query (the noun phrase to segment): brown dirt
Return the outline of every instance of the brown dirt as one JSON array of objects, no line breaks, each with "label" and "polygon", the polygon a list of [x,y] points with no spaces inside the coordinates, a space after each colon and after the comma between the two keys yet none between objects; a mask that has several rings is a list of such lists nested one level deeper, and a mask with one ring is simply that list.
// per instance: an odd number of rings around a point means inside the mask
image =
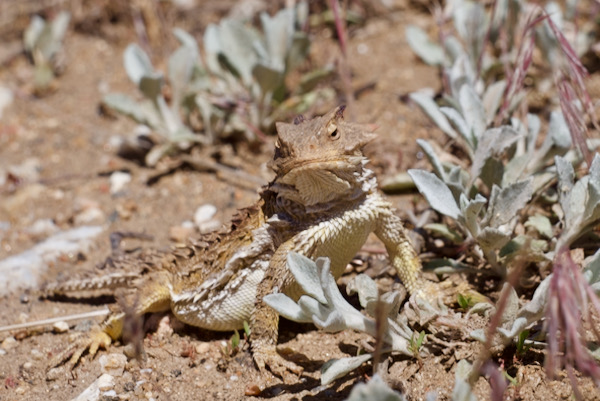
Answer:
[{"label": "brown dirt", "polygon": [[[8,183],[0,191],[0,221],[11,223],[8,229],[0,232],[0,259],[25,251],[44,238],[29,234],[27,228],[40,219],[52,219],[61,230],[76,227],[74,220],[84,204],[94,203],[103,213],[104,232],[95,239],[95,247],[83,255],[66,255],[50,267],[49,279],[92,269],[109,254],[109,234],[118,230],[150,233],[155,239],[145,242],[125,241],[125,249],[138,245],[163,247],[170,243],[169,228],[191,219],[197,206],[208,203],[218,206],[218,219],[226,223],[236,209],[255,202],[258,192],[235,187],[211,174],[179,169],[149,186],[146,180],[156,172],[117,157],[110,137],[131,133],[135,125],[123,117],[110,118],[99,113],[99,101],[105,92],[136,93],[122,66],[122,54],[126,44],[137,40],[128,18],[117,18],[117,22],[99,21],[100,27],[69,31],[64,44],[66,72],[58,78],[56,91],[39,99],[31,94],[32,67],[22,54],[0,65],[0,84],[13,90],[16,98],[0,122],[0,169],[20,164],[31,157],[39,161],[39,177],[33,182]],[[306,372],[294,385],[274,384],[258,397],[244,396],[246,388],[260,380],[246,345],[233,356],[222,352],[232,333],[209,333],[172,322],[172,329],[153,330],[143,339],[147,358],[143,364],[131,359],[123,376],[117,378],[115,389],[119,399],[201,400],[231,400],[269,398],[275,400],[344,400],[356,382],[365,380],[373,373],[369,364],[329,386],[320,386],[318,369],[328,359],[355,354],[367,336],[350,332],[326,335],[313,327],[284,322],[280,330],[280,346],[290,348]],[[430,138],[445,142],[444,136],[412,105],[403,100],[406,93],[425,87],[440,88],[437,70],[418,61],[404,40],[404,27],[408,22],[430,28],[432,21],[428,14],[401,1],[388,12],[369,17],[363,25],[352,28],[349,44],[349,59],[354,89],[365,88],[346,115],[356,121],[378,123],[380,140],[367,151],[383,177],[414,167],[428,167],[418,156],[416,138]],[[46,360],[61,350],[70,339],[70,334],[13,332],[18,344],[0,356],[0,400],[66,400],[74,398],[100,376],[99,358],[85,357],[72,373],[65,373],[53,381],[46,380]],[[387,379],[397,389],[403,391],[410,400],[423,400],[433,390],[442,401],[451,398],[456,360],[475,358],[479,348],[473,342],[440,351],[419,361],[403,358],[392,358]],[[573,393],[565,374],[549,382],[542,368],[543,355],[526,362],[509,357],[498,360],[517,381],[507,390],[506,399],[571,399]],[[0,298],[0,326],[99,309],[100,305],[52,300],[25,299],[18,293]],[[234,2],[207,1],[189,13],[166,12],[164,32],[170,32],[170,26],[183,26],[198,36],[208,22],[217,20]],[[317,65],[337,60],[340,52],[329,28],[314,31],[313,60]],[[242,148],[238,153],[246,169],[269,179],[264,166],[273,149],[269,141],[255,155]],[[132,180],[123,195],[110,196],[109,173],[119,170],[131,172]],[[417,196],[413,195],[391,197],[403,218]],[[578,379],[585,399],[600,399],[600,393],[589,379]],[[155,47],[155,63],[173,47],[171,39],[165,39]],[[480,399],[489,399],[490,386],[482,377],[474,390]],[[118,344],[99,354],[122,353],[123,347]],[[478,321],[472,327],[485,327],[485,321]],[[0,343],[9,335],[0,332]]]}]

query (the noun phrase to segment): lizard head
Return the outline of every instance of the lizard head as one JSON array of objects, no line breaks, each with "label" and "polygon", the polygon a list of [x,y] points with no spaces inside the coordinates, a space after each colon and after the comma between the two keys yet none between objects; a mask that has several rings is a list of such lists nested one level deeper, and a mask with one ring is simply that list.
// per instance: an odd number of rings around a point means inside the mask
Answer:
[{"label": "lizard head", "polygon": [[362,185],[360,180],[366,160],[361,149],[376,136],[367,126],[345,121],[343,117],[344,106],[340,106],[323,116],[307,120],[300,116],[295,119],[293,124],[283,123],[276,123],[278,135],[274,157],[269,166],[278,174],[274,182],[289,188],[288,194],[296,193],[291,198],[307,206],[331,201],[344,195]]}]

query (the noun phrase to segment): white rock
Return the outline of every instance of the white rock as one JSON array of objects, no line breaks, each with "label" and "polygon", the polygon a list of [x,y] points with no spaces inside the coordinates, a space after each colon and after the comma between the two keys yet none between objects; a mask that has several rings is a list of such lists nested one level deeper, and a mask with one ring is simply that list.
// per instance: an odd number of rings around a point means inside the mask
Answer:
[{"label": "white rock", "polygon": [[11,336],[10,336],[3,340],[1,347],[5,350],[9,350],[15,348],[18,344],[15,338]]},{"label": "white rock", "polygon": [[14,95],[12,91],[8,88],[3,86],[0,86],[0,118],[2,117],[4,109],[10,105],[13,101],[14,99]]},{"label": "white rock", "polygon": [[96,401],[100,400],[100,395],[101,391],[106,392],[111,391],[114,387],[114,378],[107,374],[103,374],[81,393],[71,401]]},{"label": "white rock", "polygon": [[106,374],[101,375],[97,380],[98,385],[98,389],[101,391],[108,391],[114,388],[115,383],[114,378],[114,377],[109,374],[104,373]]},{"label": "white rock", "polygon": [[107,355],[105,354],[100,357],[99,360],[101,367],[101,371],[106,374],[109,374],[113,376],[122,376],[127,360],[126,356],[120,353],[112,353]]},{"label": "white rock", "polygon": [[55,234],[31,248],[19,254],[0,260],[0,296],[6,295],[20,287],[34,287],[38,285],[38,280],[44,273],[50,263],[65,254],[81,252],[86,253],[95,244],[94,237],[102,233],[103,227],[98,226],[86,226],[60,232]]},{"label": "white rock", "polygon": [[215,215],[218,209],[214,205],[210,204],[206,204],[197,208],[194,214],[194,221],[197,226],[199,226],[204,223],[210,221]]},{"label": "white rock", "polygon": [[60,229],[56,225],[52,219],[38,219],[27,229],[28,233],[38,236],[45,236],[56,233]]},{"label": "white rock", "polygon": [[131,174],[124,172],[116,171],[111,174],[110,179],[110,192],[112,196],[124,190],[129,183],[130,183],[132,179]]},{"label": "white rock", "polygon": [[63,333],[68,331],[69,330],[69,326],[67,322],[63,321],[61,321],[53,324],[53,331],[57,333]]},{"label": "white rock", "polygon": [[37,349],[32,349],[30,352],[31,355],[34,360],[40,360],[44,359],[44,354]]},{"label": "white rock", "polygon": [[93,223],[103,223],[105,220],[105,216],[103,212],[100,208],[96,207],[91,207],[85,209],[81,212],[74,216],[74,223],[77,225],[83,225]]}]

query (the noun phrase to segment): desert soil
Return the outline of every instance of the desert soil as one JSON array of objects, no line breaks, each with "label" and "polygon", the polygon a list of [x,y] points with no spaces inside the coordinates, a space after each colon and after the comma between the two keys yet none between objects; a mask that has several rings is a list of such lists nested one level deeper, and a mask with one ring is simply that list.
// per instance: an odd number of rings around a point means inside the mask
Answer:
[{"label": "desert soil", "polygon": [[[0,260],[22,253],[58,231],[85,225],[98,225],[103,229],[79,252],[65,254],[52,262],[37,284],[91,271],[110,254],[109,235],[114,232],[130,231],[152,235],[151,241],[125,240],[122,248],[169,246],[183,222],[192,220],[198,206],[210,204],[217,207],[216,220],[225,224],[237,209],[257,201],[259,188],[249,190],[209,173],[180,168],[148,183],[159,171],[116,156],[115,138],[132,135],[136,126],[125,117],[106,115],[99,107],[103,95],[109,92],[137,93],[123,69],[122,55],[127,44],[138,41],[129,11],[118,9],[112,1],[56,2],[53,11],[80,5],[64,41],[64,72],[57,80],[55,90],[41,97],[32,93],[33,66],[21,52],[2,57],[0,67],[0,85],[11,90],[15,98],[0,119],[0,195]],[[104,399],[209,400],[271,399],[276,400],[344,400],[355,383],[368,380],[373,371],[370,363],[328,386],[320,386],[320,368],[328,359],[354,355],[369,337],[353,332],[330,334],[317,331],[313,326],[283,322],[280,329],[280,346],[291,349],[291,357],[305,368],[305,373],[293,384],[274,382],[256,397],[244,393],[260,380],[245,341],[236,353],[224,352],[232,333],[212,333],[179,324],[169,314],[149,319],[149,330],[144,339],[145,361],[128,360],[124,373],[115,376],[114,397]],[[414,140],[426,137],[444,144],[445,138],[405,95],[428,86],[439,92],[441,85],[437,69],[424,65],[411,51],[405,40],[404,28],[408,22],[430,29],[434,22],[425,8],[406,1],[397,1],[388,9],[363,9],[365,21],[350,28],[348,59],[357,98],[345,115],[354,121],[378,124],[379,139],[367,149],[380,180],[412,167],[428,168]],[[75,369],[47,377],[48,360],[67,345],[75,332],[89,329],[90,322],[74,322],[66,334],[48,329],[0,332],[0,400],[68,400],[76,397],[101,375],[100,358],[123,354],[124,346],[118,342],[92,359],[86,355]],[[451,399],[456,361],[475,358],[479,346],[463,337],[421,360],[398,357],[390,359],[387,381],[411,400],[422,400],[431,391],[441,400]],[[551,382],[544,376],[542,351],[518,360],[510,350],[495,360],[517,381],[506,392],[507,399],[572,399],[573,393],[564,372]],[[21,289],[0,297],[0,326],[102,309],[104,298],[91,303],[60,299],[40,299]],[[181,26],[199,38],[207,24],[227,14],[235,2],[197,1],[198,5],[184,12],[163,4],[159,39],[151,44],[153,62],[161,68],[175,45],[169,33],[174,26]],[[273,137],[255,149],[242,144],[216,146],[205,154],[223,152],[246,171],[267,180],[271,177],[265,165],[273,151]],[[335,63],[341,55],[330,26],[321,26],[312,31],[311,65]],[[389,196],[402,218],[409,218],[409,211],[418,215],[427,207],[416,193]],[[365,268],[378,272],[389,262],[377,254],[383,246],[372,239],[358,256]],[[15,20],[12,30],[5,31],[4,50],[17,47],[24,24]],[[132,179],[120,192],[111,194],[110,176],[115,172],[127,172]],[[600,399],[600,393],[589,379],[578,379],[584,399]],[[343,102],[340,80],[330,82],[340,95],[329,104],[318,105],[315,114]],[[480,399],[490,398],[490,386],[485,378],[480,378],[474,390]],[[396,278],[381,274],[378,278],[388,284]],[[474,320],[473,327],[484,327],[486,322]],[[104,15],[113,6],[112,17]],[[7,171],[22,171],[20,177]]]}]

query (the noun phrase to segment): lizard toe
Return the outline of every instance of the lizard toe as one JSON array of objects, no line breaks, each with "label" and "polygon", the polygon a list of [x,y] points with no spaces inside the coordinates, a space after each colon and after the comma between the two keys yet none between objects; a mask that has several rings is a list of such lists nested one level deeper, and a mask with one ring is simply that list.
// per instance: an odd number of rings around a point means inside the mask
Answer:
[{"label": "lizard toe", "polygon": [[256,354],[254,356],[255,361],[263,379],[268,379],[274,375],[282,379],[287,384],[297,382],[298,378],[303,372],[303,368],[296,364],[283,358],[277,351],[274,346],[261,351],[260,355]]}]

